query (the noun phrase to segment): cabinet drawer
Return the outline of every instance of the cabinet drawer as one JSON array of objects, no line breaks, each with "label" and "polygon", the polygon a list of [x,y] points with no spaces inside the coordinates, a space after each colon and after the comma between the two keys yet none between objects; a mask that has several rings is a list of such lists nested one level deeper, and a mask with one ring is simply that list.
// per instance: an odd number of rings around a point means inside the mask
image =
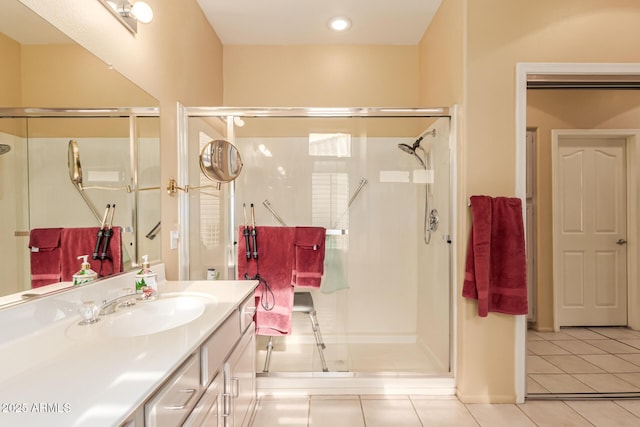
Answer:
[{"label": "cabinet drawer", "polygon": [[239,311],[236,310],[230,315],[211,337],[207,339],[201,347],[201,359],[202,363],[201,372],[201,385],[206,387],[221,367],[223,362],[241,336],[239,325]]},{"label": "cabinet drawer", "polygon": [[199,383],[200,375],[200,358],[198,353],[190,356],[184,364],[180,367],[151,399],[145,406],[145,426],[155,426],[159,427],[180,425],[181,423],[193,409],[202,390]]},{"label": "cabinet drawer", "polygon": [[207,389],[191,414],[184,423],[182,427],[197,427],[201,426],[212,427],[217,427],[221,425],[220,398],[222,394],[223,388],[222,382],[223,378],[223,374],[218,374],[213,380]]}]

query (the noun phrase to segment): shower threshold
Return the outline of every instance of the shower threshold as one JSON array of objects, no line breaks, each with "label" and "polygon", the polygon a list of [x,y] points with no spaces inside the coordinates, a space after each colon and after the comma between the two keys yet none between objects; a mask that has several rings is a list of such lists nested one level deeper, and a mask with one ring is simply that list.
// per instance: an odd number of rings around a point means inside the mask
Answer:
[{"label": "shower threshold", "polygon": [[430,375],[411,373],[385,372],[368,373],[352,372],[303,372],[287,373],[270,372],[256,374],[258,395],[316,395],[320,394],[329,395],[373,394],[378,395],[417,395],[450,396],[455,395],[455,380],[452,374]]}]

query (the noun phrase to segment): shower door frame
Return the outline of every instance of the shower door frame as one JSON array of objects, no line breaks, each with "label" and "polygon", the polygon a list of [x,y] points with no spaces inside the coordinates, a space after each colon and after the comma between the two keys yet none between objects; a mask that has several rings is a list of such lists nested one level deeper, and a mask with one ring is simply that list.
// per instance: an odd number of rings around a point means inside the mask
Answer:
[{"label": "shower door frame", "polygon": [[[457,106],[426,108],[350,108],[228,107],[188,107],[178,104],[177,112],[178,180],[182,185],[189,185],[188,120],[193,117],[218,117],[226,122],[227,138],[231,143],[235,143],[233,118],[415,118],[449,118],[449,187],[450,191],[449,212],[450,219],[449,308],[449,372],[440,375],[429,374],[334,372],[281,373],[257,378],[258,391],[262,394],[288,393],[299,394],[389,394],[456,395],[456,345],[457,329],[455,296],[457,292],[457,240],[456,236],[457,176]],[[189,200],[187,194],[178,193],[178,244],[179,280],[189,280]],[[228,236],[234,236],[234,206],[231,202]],[[233,203],[234,189],[231,181],[231,199]]]}]

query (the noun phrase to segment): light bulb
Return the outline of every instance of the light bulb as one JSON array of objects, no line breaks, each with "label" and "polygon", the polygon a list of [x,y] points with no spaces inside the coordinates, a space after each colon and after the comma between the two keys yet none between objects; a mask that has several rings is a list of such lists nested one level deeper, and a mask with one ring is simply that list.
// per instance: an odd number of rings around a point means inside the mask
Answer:
[{"label": "light bulb", "polygon": [[330,20],[329,24],[330,28],[336,31],[343,31],[349,29],[351,25],[351,23],[349,19],[344,17],[335,17]]},{"label": "light bulb", "polygon": [[153,11],[150,6],[146,3],[142,1],[138,1],[133,4],[132,10],[133,14],[139,22],[146,24],[152,21],[153,17]]}]

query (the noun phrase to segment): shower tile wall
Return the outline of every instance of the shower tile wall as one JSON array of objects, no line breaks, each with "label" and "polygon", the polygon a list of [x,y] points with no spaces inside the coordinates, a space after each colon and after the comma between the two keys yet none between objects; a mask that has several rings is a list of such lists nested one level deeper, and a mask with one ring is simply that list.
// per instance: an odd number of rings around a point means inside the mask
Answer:
[{"label": "shower tile wall", "polygon": [[[416,298],[417,267],[416,254],[417,249],[416,226],[420,210],[416,206],[418,186],[406,183],[381,183],[378,178],[380,170],[410,170],[415,167],[414,161],[397,150],[398,138],[356,138],[352,139],[351,158],[309,157],[307,138],[249,138],[235,140],[244,162],[243,173],[236,182],[236,207],[241,207],[243,203],[255,205],[257,225],[280,225],[262,203],[266,199],[288,225],[317,225],[332,228],[330,223],[313,223],[312,201],[313,193],[311,173],[348,174],[348,195],[353,194],[361,178],[365,177],[369,181],[349,210],[347,221],[338,226],[348,229],[348,251],[344,267],[349,289],[326,294],[314,289],[313,295],[322,331],[328,341],[335,339],[342,341],[346,335],[363,339],[374,336],[379,340],[384,336],[394,341],[402,337],[410,339],[415,336],[417,315]],[[243,224],[242,209],[237,209],[236,223]],[[273,155],[267,158],[259,149],[261,144]],[[302,322],[308,322],[304,317],[294,322],[294,329]]]},{"label": "shower tile wall", "polygon": [[[267,138],[236,138],[235,143],[241,153],[244,165],[242,175],[235,181],[236,195],[236,224],[243,224],[242,203],[255,204],[257,225],[275,226],[280,225],[263,204],[266,199],[288,225],[310,225],[348,229],[348,235],[341,237],[345,243],[342,262],[349,288],[329,293],[318,290],[312,291],[320,325],[326,343],[332,347],[327,350],[330,370],[359,370],[355,363],[355,349],[360,345],[412,346],[417,359],[426,360],[424,369],[392,368],[391,360],[377,370],[448,372],[449,339],[449,246],[442,236],[448,232],[449,186],[448,119],[442,119],[436,125],[442,146],[435,162],[436,178],[444,187],[438,190],[433,185],[431,196],[441,214],[442,227],[434,234],[432,247],[426,249],[422,239],[425,185],[411,182],[413,171],[422,169],[416,160],[397,149],[398,143],[414,144],[415,138],[353,136],[349,157],[309,156],[309,140],[305,137]],[[309,320],[305,315],[293,315],[293,336],[280,339],[279,347],[287,352],[286,356],[276,348],[271,371],[277,372],[277,358],[291,357],[291,353],[299,352],[317,363]],[[330,199],[332,219],[323,222],[312,209],[318,189],[313,186],[313,173],[348,177],[348,187],[341,193],[334,182]],[[369,181],[339,224],[335,223],[363,177]],[[409,182],[383,182],[381,171],[404,172],[409,175]],[[333,279],[336,272],[327,267],[325,281]],[[372,366],[360,370],[376,371]],[[257,361],[258,372],[262,367],[261,362]]]},{"label": "shower tile wall", "polygon": [[[70,181],[67,167],[67,148],[70,137],[63,138],[30,138],[28,143],[29,159],[29,172],[30,224],[31,228],[47,227],[53,225],[65,227],[82,227],[97,226],[98,222],[89,209],[82,201],[75,188]],[[85,138],[75,138],[79,145],[85,186],[96,185],[110,187],[122,187],[130,184],[130,142],[128,137],[118,138]],[[133,241],[131,212],[134,201],[132,195],[123,190],[118,191],[96,190],[85,190],[100,214],[108,203],[117,205],[114,222],[128,227],[123,236],[123,249],[125,253],[125,261],[135,258],[131,248],[127,243]],[[160,201],[160,190],[141,192],[138,196],[139,215],[138,219],[141,236],[139,236],[139,256],[148,255],[151,262],[160,261],[160,244],[144,237],[160,219],[159,207]],[[159,184],[159,138],[138,138],[138,152],[145,162],[140,162],[138,172],[141,187]],[[92,172],[105,173],[118,179],[114,181],[91,181]]]}]

